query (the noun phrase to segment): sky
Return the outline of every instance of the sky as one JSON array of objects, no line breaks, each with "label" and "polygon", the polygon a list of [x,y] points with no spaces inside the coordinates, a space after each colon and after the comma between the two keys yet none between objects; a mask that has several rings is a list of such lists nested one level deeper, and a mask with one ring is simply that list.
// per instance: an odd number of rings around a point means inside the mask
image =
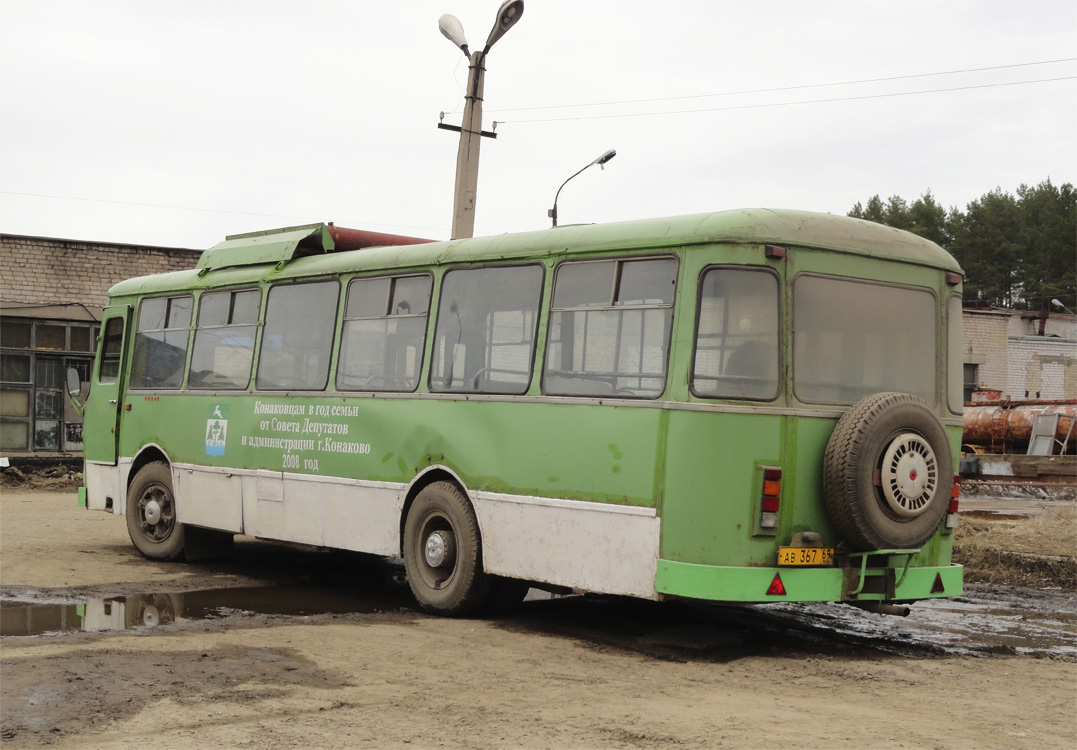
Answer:
[{"label": "sky", "polygon": [[[558,204],[559,224],[606,222],[749,207],[789,208],[841,214],[876,194],[913,200],[930,190],[939,204],[961,208],[995,187],[1012,193],[1022,184],[1077,182],[1077,2],[1070,0],[736,1],[700,0],[525,0],[524,14],[487,54],[483,127],[499,136],[481,140],[475,235],[541,230],[561,182],[610,148],[618,153],[604,168],[590,167],[563,188]],[[228,235],[317,222],[437,239],[450,237],[458,135],[436,124],[460,125],[468,71],[465,55],[438,32],[438,17],[448,12],[460,18],[472,48],[481,48],[495,20],[499,0],[251,0],[0,0],[0,233],[191,248],[211,247]]]}]

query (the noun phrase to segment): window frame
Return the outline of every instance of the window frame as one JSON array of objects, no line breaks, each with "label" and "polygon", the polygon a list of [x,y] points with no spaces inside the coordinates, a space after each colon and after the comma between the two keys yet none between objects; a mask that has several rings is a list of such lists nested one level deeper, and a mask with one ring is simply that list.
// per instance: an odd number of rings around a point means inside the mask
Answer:
[{"label": "window frame", "polygon": [[[128,367],[128,386],[130,390],[179,390],[184,387],[188,373],[188,362],[193,346],[193,333],[196,329],[196,301],[193,292],[142,297],[138,302],[137,313],[132,327],[133,339],[131,353],[131,363]],[[163,333],[187,330],[184,352],[184,360],[180,370],[180,379],[178,384],[174,386],[166,385],[135,385],[131,382],[134,374],[133,369],[137,358],[139,335],[143,333]],[[167,327],[172,307],[172,301],[177,299],[189,299],[191,303],[190,318],[186,326],[177,327],[141,330],[143,306],[147,301],[166,300],[165,324]]]},{"label": "window frame", "polygon": [[[782,275],[771,266],[759,265],[718,263],[708,265],[701,269],[697,281],[695,312],[691,354],[687,379],[690,394],[696,398],[719,401],[752,401],[762,403],[771,403],[781,399],[786,390],[785,353],[786,348],[784,319],[786,314],[786,303]],[[774,279],[777,305],[776,316],[777,377],[774,395],[770,397],[755,397],[714,395],[697,392],[695,385],[699,335],[699,330],[702,319],[703,291],[706,276],[711,271],[731,270],[764,273]]]},{"label": "window frame", "polygon": [[[427,345],[432,338],[430,324],[437,316],[430,315],[433,305],[438,298],[435,294],[435,275],[428,271],[413,272],[383,273],[377,275],[353,277],[344,286],[344,291],[341,312],[339,316],[340,326],[336,339],[337,351],[337,361],[333,379],[334,387],[338,392],[357,393],[413,393],[417,391],[426,373],[426,353]],[[341,373],[340,369],[345,347],[344,341],[345,331],[349,321],[407,319],[411,320],[425,318],[422,344],[419,348],[414,385],[410,389],[397,388],[343,387],[340,382]],[[348,304],[353,284],[369,281],[377,281],[383,279],[388,280],[389,284],[384,306],[388,313],[378,316],[348,316]],[[429,283],[425,312],[402,315],[393,315],[391,308],[397,280],[426,278]]]},{"label": "window frame", "polygon": [[[939,357],[940,335],[945,335],[940,329],[939,297],[936,290],[929,286],[881,281],[876,279],[815,272],[803,272],[796,275],[789,284],[790,308],[790,335],[789,339],[790,359],[790,392],[797,401],[807,404],[829,404],[843,406],[853,405],[867,395],[850,400],[828,399],[813,399],[802,396],[797,389],[797,334],[796,317],[798,309],[797,302],[797,283],[803,279],[820,279],[916,292],[929,294],[934,304],[930,317],[933,328],[931,339],[933,347],[931,379],[933,392],[931,397],[924,399],[934,407],[945,397],[941,393],[939,379]],[[912,394],[923,398],[922,394]],[[906,390],[902,392],[912,393]]]},{"label": "window frame", "polygon": [[[958,293],[949,294],[943,307],[946,316],[945,325],[945,345],[946,357],[943,378],[946,404],[951,414],[959,415],[963,413],[964,403],[964,395],[966,391],[963,337],[963,295]],[[953,340],[953,326],[955,317],[958,325],[956,340]],[[951,308],[956,301],[956,315]],[[955,403],[955,386],[959,394]]]},{"label": "window frame", "polygon": [[[550,304],[547,311],[546,332],[540,376],[540,390],[543,395],[555,398],[571,398],[578,399],[611,398],[650,401],[661,399],[669,390],[670,362],[681,272],[683,265],[681,257],[674,253],[656,253],[641,255],[619,255],[594,258],[574,258],[562,260],[555,266],[550,291]],[[660,377],[662,386],[655,394],[620,394],[613,390],[609,395],[552,393],[547,389],[548,358],[551,350],[554,314],[566,312],[616,312],[621,313],[633,311],[662,310],[670,310],[663,350],[662,370]],[[621,288],[625,263],[643,262],[657,260],[672,260],[675,266],[673,289],[669,303],[657,304],[621,304],[616,300]],[[615,266],[609,291],[608,304],[599,306],[556,307],[555,302],[559,275],[565,267],[612,262]],[[633,376],[643,380],[643,373]]]},{"label": "window frame", "polygon": [[[262,312],[266,297],[265,290],[259,285],[246,285],[233,288],[211,288],[202,290],[198,295],[195,302],[195,308],[192,314],[192,335],[185,376],[186,390],[209,391],[221,390],[228,391],[238,391],[249,390],[254,376],[255,355],[257,354],[259,342],[259,330],[262,325]],[[248,327],[254,328],[251,358],[246,382],[241,386],[232,387],[216,384],[203,386],[193,385],[191,380],[192,368],[195,362],[195,352],[198,341],[198,333],[202,330],[221,330],[229,328]],[[223,325],[201,326],[199,320],[202,310],[203,300],[206,296],[226,293],[232,295],[255,291],[259,296],[256,316],[254,322],[238,324],[228,323]],[[234,312],[234,301],[230,301],[229,319]]]},{"label": "window frame", "polygon": [[[545,311],[546,279],[548,269],[545,264],[537,261],[527,261],[518,263],[500,263],[465,265],[448,268],[437,281],[436,295],[432,295],[432,300],[437,300],[437,313],[434,318],[432,329],[428,329],[432,334],[426,343],[431,353],[425,371],[427,390],[433,394],[468,397],[485,395],[498,396],[522,396],[527,394],[534,386],[536,358],[540,336],[542,319]],[[442,304],[445,299],[445,282],[453,273],[471,271],[522,268],[537,268],[540,274],[537,286],[538,294],[536,301],[529,355],[529,368],[527,374],[527,381],[522,389],[510,391],[498,390],[458,390],[434,386],[435,376],[434,369],[437,363],[438,330],[442,319]]]},{"label": "window frame", "polygon": [[[252,355],[252,376],[247,385],[257,391],[266,392],[284,393],[292,391],[305,392],[323,392],[327,390],[333,370],[333,359],[338,339],[338,324],[341,319],[341,292],[342,286],[340,277],[329,277],[299,278],[279,281],[268,286],[260,299],[259,314],[257,324],[255,349]],[[258,381],[263,365],[262,358],[265,350],[264,346],[268,319],[270,298],[274,289],[287,287],[292,288],[304,285],[334,283],[336,288],[336,299],[333,307],[332,328],[329,334],[329,348],[324,380],[319,388],[279,387],[268,387],[260,385]]]}]

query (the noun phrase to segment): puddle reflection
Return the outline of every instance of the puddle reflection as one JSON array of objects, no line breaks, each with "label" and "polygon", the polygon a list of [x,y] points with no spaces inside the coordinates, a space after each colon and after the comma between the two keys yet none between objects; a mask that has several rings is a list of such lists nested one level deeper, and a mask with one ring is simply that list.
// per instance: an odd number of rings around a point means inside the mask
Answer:
[{"label": "puddle reflection", "polygon": [[221,589],[175,593],[159,593],[58,603],[43,603],[5,600],[0,602],[0,636],[29,636],[72,631],[96,632],[158,627],[177,622],[213,619],[239,614],[298,615],[369,613],[410,608],[413,604],[405,581],[390,579],[382,589],[374,590],[366,585],[363,591],[342,591],[339,587],[305,586]]}]

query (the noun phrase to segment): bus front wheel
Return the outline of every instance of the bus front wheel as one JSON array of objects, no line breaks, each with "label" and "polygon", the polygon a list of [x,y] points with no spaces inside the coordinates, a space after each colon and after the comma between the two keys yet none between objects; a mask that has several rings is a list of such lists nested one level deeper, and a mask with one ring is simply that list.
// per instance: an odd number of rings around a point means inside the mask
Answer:
[{"label": "bus front wheel", "polygon": [[126,516],[130,538],[141,554],[150,559],[168,561],[178,560],[184,553],[185,534],[183,525],[178,522],[175,498],[172,488],[170,469],[164,462],[154,461],[139,469],[130,484],[127,497]]},{"label": "bus front wheel", "polygon": [[409,585],[416,599],[425,611],[439,614],[460,616],[471,614],[487,603],[491,593],[492,578],[482,569],[481,540],[477,519],[470,503],[458,487],[448,482],[435,482],[420,491],[408,513],[405,523],[403,553]]}]

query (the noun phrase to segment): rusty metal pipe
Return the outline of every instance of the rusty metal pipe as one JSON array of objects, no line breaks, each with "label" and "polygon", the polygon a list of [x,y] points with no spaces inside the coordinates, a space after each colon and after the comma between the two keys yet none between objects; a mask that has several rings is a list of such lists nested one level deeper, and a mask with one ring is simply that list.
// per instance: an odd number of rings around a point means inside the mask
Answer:
[{"label": "rusty metal pipe", "polygon": [[988,405],[982,404],[964,407],[962,442],[973,446],[979,445],[991,447],[991,452],[1007,452],[1008,448],[1029,444],[1035,417],[1044,414],[1059,414],[1055,438],[1063,442],[1071,430],[1077,417],[1077,403],[1070,401],[1024,401]]},{"label": "rusty metal pipe", "polygon": [[334,241],[337,251],[345,251],[380,246],[397,246],[430,243],[436,241],[429,239],[382,233],[365,230],[338,227],[331,223],[328,226],[329,232]]}]

